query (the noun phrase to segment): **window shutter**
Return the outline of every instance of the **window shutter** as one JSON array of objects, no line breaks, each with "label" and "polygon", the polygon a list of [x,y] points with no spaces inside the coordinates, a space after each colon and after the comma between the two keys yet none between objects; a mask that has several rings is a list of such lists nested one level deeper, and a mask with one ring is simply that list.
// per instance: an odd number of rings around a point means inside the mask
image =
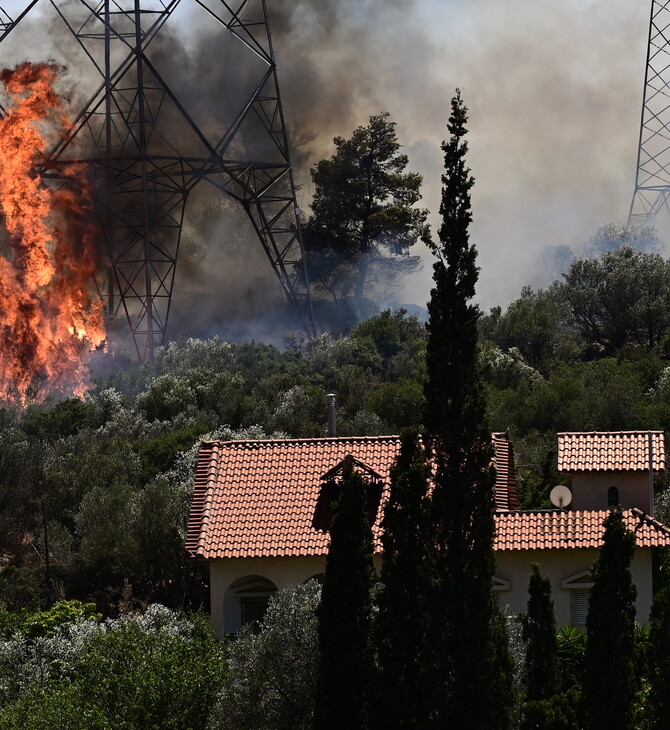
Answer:
[{"label": "window shutter", "polygon": [[571,590],[571,622],[573,626],[580,627],[585,627],[589,604],[590,589],[586,588],[576,588]]}]

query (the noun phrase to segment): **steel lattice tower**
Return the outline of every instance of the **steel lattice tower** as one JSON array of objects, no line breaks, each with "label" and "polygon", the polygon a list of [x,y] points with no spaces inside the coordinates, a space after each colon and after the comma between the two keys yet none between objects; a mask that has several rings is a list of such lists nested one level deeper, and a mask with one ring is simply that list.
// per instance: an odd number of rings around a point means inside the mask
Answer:
[{"label": "steel lattice tower", "polygon": [[663,209],[670,212],[668,201],[670,197],[670,0],[652,0],[640,131],[635,188],[628,219],[629,223],[651,223],[659,211]]},{"label": "steel lattice tower", "polygon": [[[49,16],[48,35],[70,38],[85,94],[81,107],[74,110],[72,130],[45,155],[35,171],[48,185],[62,184],[73,163],[84,166],[95,191],[95,208],[106,247],[108,272],[96,283],[111,313],[125,313],[140,361],[153,358],[154,347],[164,343],[188,195],[203,180],[241,204],[275,273],[285,300],[294,308],[303,327],[312,335],[314,328],[309,287],[303,256],[294,184],[265,0],[36,0],[13,20],[0,8],[0,43],[8,45],[29,16],[41,23],[45,12]],[[208,89],[206,78],[188,78],[187,69],[179,69],[171,58],[182,29],[198,21],[206,31],[214,53],[204,66],[212,68],[213,87]]]}]

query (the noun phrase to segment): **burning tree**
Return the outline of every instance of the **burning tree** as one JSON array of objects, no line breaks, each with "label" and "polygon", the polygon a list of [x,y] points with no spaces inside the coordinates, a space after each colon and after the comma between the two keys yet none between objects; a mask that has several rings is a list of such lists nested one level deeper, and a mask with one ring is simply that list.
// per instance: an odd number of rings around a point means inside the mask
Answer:
[{"label": "burning tree", "polygon": [[9,97],[9,104],[4,118],[0,119],[0,204],[6,235],[0,246],[0,398],[24,402],[39,395],[44,386],[50,390],[69,390],[81,395],[84,389],[87,375],[84,353],[101,345],[105,339],[102,302],[92,298],[89,290],[96,265],[94,250],[95,231],[90,221],[91,202],[87,182],[74,165],[66,172],[69,186],[52,191],[33,172],[51,133],[61,133],[71,125],[54,86],[59,70],[54,65],[25,63],[18,68],[0,71],[0,79]]}]

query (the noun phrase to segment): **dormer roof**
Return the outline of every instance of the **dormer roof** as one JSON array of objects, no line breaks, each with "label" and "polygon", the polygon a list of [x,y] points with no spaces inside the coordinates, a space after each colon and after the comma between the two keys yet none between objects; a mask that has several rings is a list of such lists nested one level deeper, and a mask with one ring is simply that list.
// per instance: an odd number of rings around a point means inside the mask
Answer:
[{"label": "dormer roof", "polygon": [[558,434],[558,471],[567,473],[594,472],[648,471],[650,466],[650,457],[653,461],[653,471],[660,471],[665,469],[665,450],[664,435],[662,431],[637,431],[597,432],[564,432]]}]

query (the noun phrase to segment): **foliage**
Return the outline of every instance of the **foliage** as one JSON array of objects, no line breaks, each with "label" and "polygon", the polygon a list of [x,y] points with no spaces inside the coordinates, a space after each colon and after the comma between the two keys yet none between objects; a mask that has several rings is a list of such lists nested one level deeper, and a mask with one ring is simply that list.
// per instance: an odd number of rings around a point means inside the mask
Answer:
[{"label": "foliage", "polygon": [[562,691],[581,687],[581,682],[583,675],[584,658],[586,647],[586,634],[579,629],[570,625],[564,625],[557,633],[559,678]]},{"label": "foliage", "polygon": [[381,576],[382,586],[377,598],[378,612],[375,623],[375,642],[379,672],[371,718],[377,728],[424,728],[427,720],[426,676],[429,664],[424,627],[426,612],[427,579],[426,552],[426,507],[429,473],[424,447],[415,431],[407,430],[401,435],[401,447],[397,462],[392,468],[390,495],[384,511],[382,540],[383,560]]},{"label": "foliage", "polygon": [[470,191],[474,182],[465,163],[467,110],[457,90],[448,126],[451,139],[443,144],[445,167],[443,178],[439,243],[432,246],[437,258],[429,310],[425,423],[434,467],[434,486],[430,505],[429,559],[432,564],[431,587],[426,614],[430,644],[434,652],[433,683],[427,691],[434,702],[434,723],[463,729],[508,728],[512,702],[510,662],[502,617],[492,598],[494,511],[490,433],[485,416],[485,404],[477,345],[478,308],[471,303],[477,282],[476,249],[469,243]]},{"label": "foliage", "polygon": [[651,730],[660,730],[670,725],[670,587],[666,587],[655,595],[651,611],[647,653],[647,673],[649,684],[649,691],[647,701],[647,727]]},{"label": "foliage", "polygon": [[19,611],[23,609],[33,610],[37,608],[39,603],[39,597],[38,588],[33,575],[13,565],[9,565],[0,572],[0,611],[9,612]]},{"label": "foliage", "polygon": [[589,342],[594,343],[610,354],[629,342],[651,348],[659,343],[669,326],[670,286],[668,282],[668,264],[659,254],[639,252],[627,245],[618,250],[605,252],[601,258],[579,259],[573,262],[565,276],[565,282],[560,288],[560,293],[569,306],[580,333]]},{"label": "foliage", "polygon": [[412,207],[420,200],[421,175],[405,172],[409,158],[401,153],[395,130],[395,124],[388,119],[388,112],[371,116],[367,126],[357,128],[348,140],[338,136],[333,140],[337,151],[330,159],[321,160],[311,171],[315,192],[312,204],[313,215],[304,227],[303,233],[311,279],[322,290],[337,300],[353,294],[360,301],[373,278],[392,280],[400,273],[415,269],[419,259],[408,257],[408,251],[419,238],[427,238],[428,232],[425,222],[428,211]]},{"label": "foliage", "polygon": [[490,314],[482,320],[481,330],[484,337],[499,347],[504,352],[510,352],[513,347],[530,367],[546,372],[557,358],[566,359],[578,353],[578,347],[575,334],[562,330],[561,326],[570,316],[569,306],[557,295],[556,287],[544,290],[533,291],[532,287],[524,287],[519,298],[513,301],[503,314],[500,307],[492,309]]},{"label": "foliage", "polygon": [[613,222],[609,222],[599,228],[589,242],[589,255],[594,258],[600,256],[609,251],[617,251],[627,246],[637,251],[657,253],[661,250],[662,246],[654,227],[650,225],[636,224],[621,226]]},{"label": "foliage", "polygon": [[549,700],[557,688],[557,646],[556,627],[550,579],[541,575],[539,564],[532,564],[529,585],[529,600],[523,626],[526,645],[525,676],[526,696],[529,701]]},{"label": "foliage", "polygon": [[16,656],[23,654],[21,681],[15,683],[12,699],[0,712],[0,729],[57,730],[64,728],[125,728],[138,730],[148,728],[205,728],[216,696],[227,676],[223,645],[211,640],[207,619],[186,620],[161,606],[154,605],[142,616],[128,616],[100,625],[83,619],[59,627],[52,638],[32,640],[18,639],[0,646],[0,666],[9,643]]},{"label": "foliage", "polygon": [[632,727],[633,701],[637,691],[634,662],[635,616],[636,589],[632,581],[630,565],[635,547],[635,537],[625,526],[621,507],[610,511],[605,521],[605,532],[599,557],[592,571],[593,585],[591,589],[587,619],[587,639],[585,656],[583,685],[586,726],[589,730],[627,730]]},{"label": "foliage", "polygon": [[230,646],[229,661],[232,681],[224,687],[213,713],[211,723],[212,730],[307,730],[312,727],[319,656],[316,614],[320,599],[321,589],[317,582],[310,580],[307,584],[281,589],[270,598],[267,612],[257,632],[246,628]]},{"label": "foliage", "polygon": [[314,722],[314,728],[320,730],[348,728],[355,730],[366,727],[368,694],[367,688],[373,667],[369,644],[370,634],[371,606],[370,593],[374,572],[372,561],[372,533],[366,510],[368,484],[354,468],[352,458],[348,457],[344,465],[330,533],[331,541],[327,557],[321,604],[318,611],[318,631],[320,654]]},{"label": "foliage", "polygon": [[544,730],[580,730],[582,726],[579,715],[580,696],[578,690],[572,689],[564,694],[557,694],[548,699],[528,702],[524,708],[524,717],[521,724],[521,730],[535,730],[540,727]]},{"label": "foliage", "polygon": [[57,627],[80,620],[91,621],[98,621],[102,619],[102,615],[97,612],[94,604],[90,603],[84,604],[76,600],[63,600],[55,604],[51,609],[33,614],[28,616],[18,628],[19,632],[29,639],[34,639],[39,637],[52,638]]}]

